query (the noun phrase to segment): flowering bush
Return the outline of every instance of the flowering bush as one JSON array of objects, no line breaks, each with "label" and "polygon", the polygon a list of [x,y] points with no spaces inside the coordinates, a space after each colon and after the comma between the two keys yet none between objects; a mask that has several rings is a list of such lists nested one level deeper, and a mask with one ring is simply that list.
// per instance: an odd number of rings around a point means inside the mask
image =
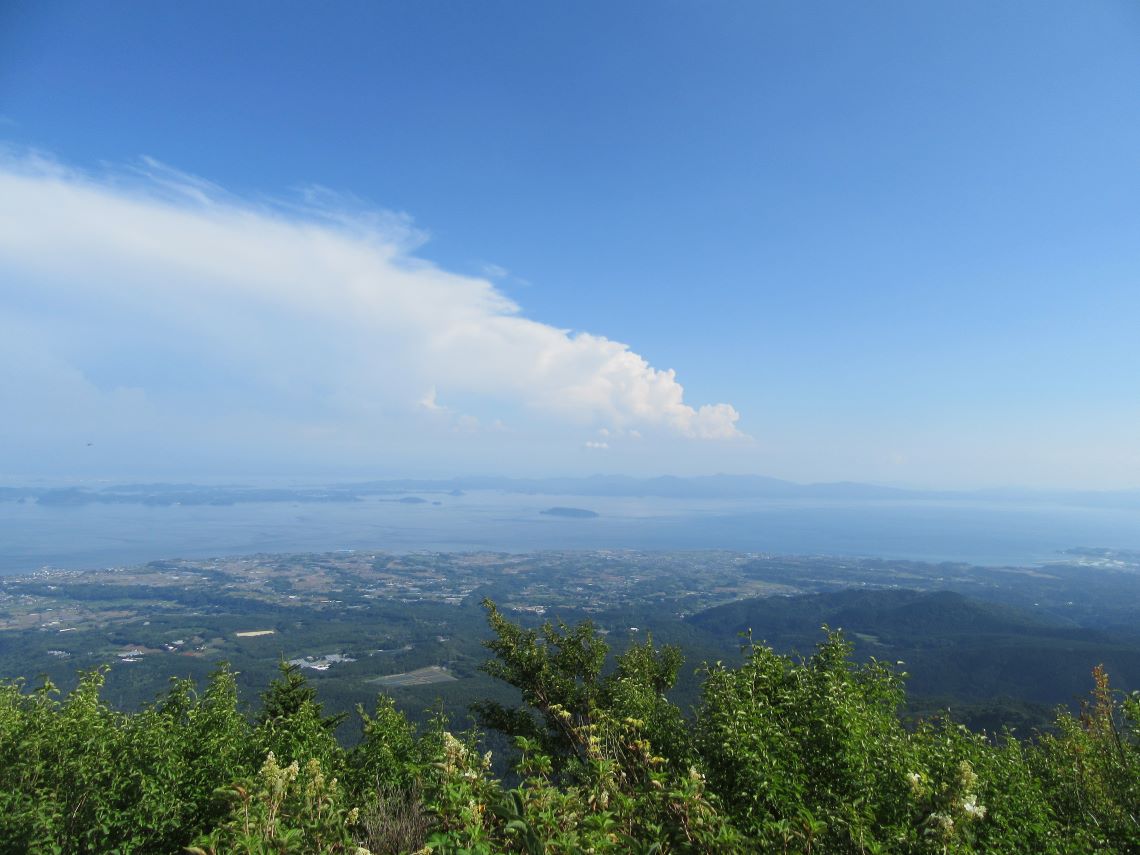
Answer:
[{"label": "flowering bush", "polygon": [[589,623],[527,630],[513,624],[487,603],[491,629],[489,673],[518,688],[523,702],[518,708],[481,704],[482,722],[513,737],[516,754],[512,786],[497,779],[477,732],[456,733],[442,716],[420,732],[384,697],[371,715],[360,709],[364,739],[348,751],[333,738],[338,718],[325,715],[313,689],[288,666],[262,697],[262,709],[251,723],[240,713],[233,673],[219,669],[200,694],[190,681],[176,681],[164,697],[135,714],[117,713],[101,699],[104,671],[89,672],[65,700],[48,681],[30,691],[19,681],[0,685],[0,852],[95,853],[169,853],[193,841],[191,853],[488,853],[923,853],[1140,853],[1140,696],[1115,693],[1102,668],[1093,671],[1093,692],[1077,716],[1060,710],[1055,732],[1026,741],[982,736],[944,718],[906,727],[898,714],[904,699],[902,676],[881,662],[854,663],[843,636],[829,632],[811,657],[801,661],[749,643],[743,665],[706,667],[701,702],[690,718],[667,698],[681,663],[680,652],[645,641],[608,663],[608,648]]}]

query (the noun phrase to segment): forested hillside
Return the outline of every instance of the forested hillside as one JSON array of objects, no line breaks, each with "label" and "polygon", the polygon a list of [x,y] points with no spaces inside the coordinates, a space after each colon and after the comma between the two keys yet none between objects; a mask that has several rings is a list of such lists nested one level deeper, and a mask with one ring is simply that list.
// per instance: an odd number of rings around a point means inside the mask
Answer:
[{"label": "forested hillside", "polygon": [[1140,645],[1135,633],[1099,629],[1021,607],[983,601],[948,591],[878,590],[848,589],[811,596],[746,599],[692,615],[689,622],[727,645],[745,631],[780,650],[810,650],[820,625],[842,628],[855,647],[857,658],[875,657],[893,662],[902,661],[908,674],[907,688],[912,707],[933,708],[937,699],[972,717],[979,710],[1005,704],[1004,722],[1015,721],[1017,706],[1030,711],[1033,725],[1048,726],[1053,705],[1072,702],[1086,691],[1089,662],[1101,663],[1121,686],[1140,687]]},{"label": "forested hillside", "polygon": [[981,736],[943,717],[903,726],[904,682],[895,667],[875,660],[854,662],[851,644],[839,633],[826,633],[808,658],[797,659],[755,644],[738,666],[708,665],[703,670],[699,704],[689,717],[668,698],[682,663],[682,651],[645,640],[614,658],[590,622],[524,628],[509,621],[487,601],[491,631],[486,673],[517,690],[523,703],[518,708],[491,701],[476,705],[480,724],[512,739],[512,772],[496,780],[478,730],[459,730],[442,715],[417,728],[384,697],[358,714],[363,738],[348,750],[333,735],[339,723],[296,669],[285,665],[250,719],[241,713],[234,672],[222,666],[203,687],[183,680],[136,714],[115,711],[100,698],[102,671],[90,672],[65,699],[48,683],[30,688],[18,681],[0,687],[0,845],[4,852],[384,853],[771,852],[836,853],[1044,852],[1051,853],[1140,851],[1140,696],[1114,693],[1102,668],[1092,668],[1091,694],[1078,715],[1059,711],[1054,732],[1031,739]]}]

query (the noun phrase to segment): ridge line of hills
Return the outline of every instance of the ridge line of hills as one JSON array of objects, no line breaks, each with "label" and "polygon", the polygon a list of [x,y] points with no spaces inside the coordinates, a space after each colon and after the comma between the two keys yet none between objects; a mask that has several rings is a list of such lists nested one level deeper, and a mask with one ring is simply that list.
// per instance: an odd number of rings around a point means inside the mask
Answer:
[{"label": "ridge line of hills", "polygon": [[515,478],[500,476],[464,476],[445,479],[395,479],[331,483],[326,485],[264,486],[236,483],[212,485],[185,483],[129,483],[98,486],[0,486],[0,501],[34,501],[44,504],[127,503],[232,504],[242,502],[352,502],[371,496],[404,493],[458,494],[469,491],[492,491],[533,495],[558,495],[592,497],[642,497],[696,499],[807,499],[845,501],[888,501],[893,500],[1055,503],[1089,507],[1140,508],[1140,490],[1044,490],[1021,488],[995,488],[976,490],[922,490],[848,481],[800,483],[767,476],[721,474],[685,477],[674,476],[640,477],[617,475],[599,475],[579,477]]}]

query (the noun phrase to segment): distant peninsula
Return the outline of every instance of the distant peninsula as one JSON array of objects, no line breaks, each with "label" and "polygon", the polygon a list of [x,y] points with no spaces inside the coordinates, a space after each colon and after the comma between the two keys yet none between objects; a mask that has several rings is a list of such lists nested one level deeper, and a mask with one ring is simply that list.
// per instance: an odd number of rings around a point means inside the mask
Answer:
[{"label": "distant peninsula", "polygon": [[553,507],[541,511],[540,513],[546,515],[571,518],[596,518],[600,515],[592,510],[570,507]]},{"label": "distant peninsula", "polygon": [[[848,502],[879,501],[953,501],[999,503],[1062,504],[1093,508],[1140,509],[1140,490],[1040,490],[1013,488],[960,491],[904,489],[897,487],[848,482],[800,484],[762,475],[724,475],[640,478],[618,475],[521,479],[496,476],[469,476],[435,480],[408,478],[324,485],[148,483],[131,483],[101,486],[79,485],[68,486],[0,485],[0,503],[37,503],[44,506],[67,507],[94,504],[133,504],[157,506],[198,505],[226,506],[249,503],[349,503],[379,501],[418,504],[447,496],[459,497],[484,492],[589,499],[611,497],[686,499],[817,499]],[[549,509],[556,515],[563,515],[559,509]]]}]

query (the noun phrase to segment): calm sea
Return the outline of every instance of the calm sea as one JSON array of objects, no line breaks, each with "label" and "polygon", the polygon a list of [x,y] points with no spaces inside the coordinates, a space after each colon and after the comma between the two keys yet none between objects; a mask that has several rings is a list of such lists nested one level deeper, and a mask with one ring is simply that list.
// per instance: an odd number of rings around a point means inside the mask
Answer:
[{"label": "calm sea", "polygon": [[[44,567],[85,568],[130,565],[163,558],[198,558],[266,552],[317,552],[356,549],[397,552],[489,550],[514,551],[622,548],[649,550],[725,549],[738,551],[865,556],[990,564],[1028,564],[1057,557],[1059,550],[1079,546],[1140,549],[1140,514],[1133,510],[1081,508],[1047,504],[1022,505],[935,501],[850,502],[596,498],[474,492],[461,496],[424,496],[429,502],[411,505],[373,499],[351,504],[258,503],[217,506],[90,505],[77,507],[47,507],[32,503],[0,503],[0,573],[23,573]],[[596,510],[599,518],[581,519],[545,516],[538,512],[554,505]]]}]

